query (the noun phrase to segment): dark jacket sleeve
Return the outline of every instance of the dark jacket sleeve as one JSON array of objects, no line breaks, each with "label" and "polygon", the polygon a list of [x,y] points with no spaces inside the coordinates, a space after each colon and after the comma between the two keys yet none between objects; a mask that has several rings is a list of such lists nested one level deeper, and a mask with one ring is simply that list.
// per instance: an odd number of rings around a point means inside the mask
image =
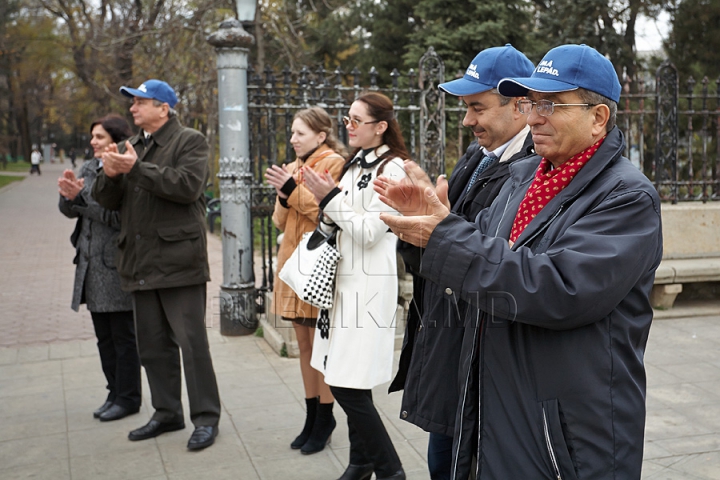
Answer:
[{"label": "dark jacket sleeve", "polygon": [[93,185],[91,193],[92,197],[102,206],[107,209],[114,210],[119,210],[122,204],[124,193],[123,183],[125,175],[121,175],[111,178],[101,171],[98,175]]},{"label": "dark jacket sleeve", "polygon": [[659,206],[647,191],[631,190],[607,198],[578,219],[543,253],[536,255],[527,247],[510,250],[507,239],[483,235],[476,225],[452,214],[440,223],[431,236],[423,256],[422,275],[443,287],[449,288],[480,309],[497,317],[551,329],[571,329],[595,322],[609,314],[623,299],[640,278],[654,267],[662,248]]},{"label": "dark jacket sleeve", "polygon": [[184,129],[182,143],[174,154],[175,162],[173,166],[159,166],[150,162],[137,162],[127,176],[128,181],[160,198],[182,204],[189,204],[195,202],[203,194],[208,173],[208,163],[209,149],[205,137],[200,133],[191,129]]}]

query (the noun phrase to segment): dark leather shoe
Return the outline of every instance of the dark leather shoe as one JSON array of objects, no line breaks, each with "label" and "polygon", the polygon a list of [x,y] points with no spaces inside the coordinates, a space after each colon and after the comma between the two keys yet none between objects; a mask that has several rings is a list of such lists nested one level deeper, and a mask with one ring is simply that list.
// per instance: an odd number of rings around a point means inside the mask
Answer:
[{"label": "dark leather shoe", "polygon": [[218,426],[199,426],[196,427],[187,444],[187,448],[191,450],[198,450],[206,448],[210,446],[214,443],[215,439],[219,432]]},{"label": "dark leather shoe", "polygon": [[402,469],[400,470],[394,474],[388,477],[377,477],[377,480],[406,480],[406,476],[404,470]]},{"label": "dark leather shoe", "polygon": [[95,418],[99,418],[101,414],[110,408],[113,404],[112,402],[108,400],[101,406],[93,412],[93,417]]},{"label": "dark leather shoe", "polygon": [[185,425],[183,421],[166,423],[153,420],[150,420],[146,425],[130,432],[128,436],[129,440],[134,441],[144,440],[146,439],[153,438],[163,433],[180,430],[185,428]]},{"label": "dark leather shoe", "polygon": [[345,471],[342,475],[338,480],[369,480],[373,474],[374,468],[373,464],[355,465],[349,464]]},{"label": "dark leather shoe", "polygon": [[139,412],[139,407],[131,409],[119,405],[115,404],[99,415],[99,420],[103,422],[117,420],[132,414],[135,414]]}]

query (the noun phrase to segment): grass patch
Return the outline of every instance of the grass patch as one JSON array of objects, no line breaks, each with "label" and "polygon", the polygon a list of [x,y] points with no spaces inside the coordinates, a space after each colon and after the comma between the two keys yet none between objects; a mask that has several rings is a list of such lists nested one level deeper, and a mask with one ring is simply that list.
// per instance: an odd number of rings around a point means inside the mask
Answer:
[{"label": "grass patch", "polygon": [[6,168],[2,169],[2,163],[0,163],[0,170],[11,172],[29,172],[31,165],[29,162],[23,162],[9,162],[6,164]]},{"label": "grass patch", "polygon": [[1,188],[13,182],[22,180],[25,177],[0,175],[0,188]]},{"label": "grass patch", "polygon": [[287,346],[284,342],[283,344],[280,351],[280,356],[284,358],[288,358]]},{"label": "grass patch", "polygon": [[263,326],[259,326],[254,333],[254,336],[261,338],[265,337],[264,336]]}]

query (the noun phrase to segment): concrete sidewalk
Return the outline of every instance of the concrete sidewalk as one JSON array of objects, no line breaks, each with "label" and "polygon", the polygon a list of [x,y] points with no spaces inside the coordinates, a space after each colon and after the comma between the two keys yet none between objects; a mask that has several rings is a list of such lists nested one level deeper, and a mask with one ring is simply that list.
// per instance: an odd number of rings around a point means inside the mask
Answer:
[{"label": "concrete sidewalk", "polygon": [[[127,432],[145,423],[152,415],[146,381],[142,412],[116,422],[100,423],[90,413],[104,401],[103,377],[88,312],[75,313],[69,308],[74,270],[72,263],[74,252],[68,240],[75,224],[58,213],[56,182],[64,165],[42,164],[43,173],[0,189],[0,434],[0,479],[191,479],[335,480],[343,471],[348,459],[347,427],[342,409],[334,408],[338,424],[330,447],[315,455],[303,456],[289,448],[289,442],[299,433],[304,417],[304,396],[297,359],[279,358],[260,337],[223,337],[219,335],[216,297],[222,277],[221,243],[217,237],[209,236],[209,247],[213,282],[209,285],[208,332],[223,405],[220,433],[215,446],[200,452],[188,452],[185,446],[193,427],[186,417],[187,429],[140,442],[127,441]],[[653,324],[646,356],[648,375],[648,416],[643,479],[720,479],[720,316],[657,319]],[[398,418],[401,394],[386,395],[386,385],[374,390],[374,397],[410,479],[427,479],[426,454],[427,434]]]}]

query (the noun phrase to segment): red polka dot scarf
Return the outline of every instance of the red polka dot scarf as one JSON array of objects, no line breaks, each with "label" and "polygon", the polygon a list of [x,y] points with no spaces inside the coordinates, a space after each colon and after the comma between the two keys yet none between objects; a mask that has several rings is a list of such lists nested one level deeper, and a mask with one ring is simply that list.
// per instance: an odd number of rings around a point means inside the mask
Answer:
[{"label": "red polka dot scarf", "polygon": [[509,243],[511,247],[527,226],[553,198],[569,184],[577,173],[597,151],[604,140],[604,136],[592,146],[572,157],[558,168],[550,169],[551,165],[547,158],[542,158],[533,181],[520,205],[512,227]]}]

